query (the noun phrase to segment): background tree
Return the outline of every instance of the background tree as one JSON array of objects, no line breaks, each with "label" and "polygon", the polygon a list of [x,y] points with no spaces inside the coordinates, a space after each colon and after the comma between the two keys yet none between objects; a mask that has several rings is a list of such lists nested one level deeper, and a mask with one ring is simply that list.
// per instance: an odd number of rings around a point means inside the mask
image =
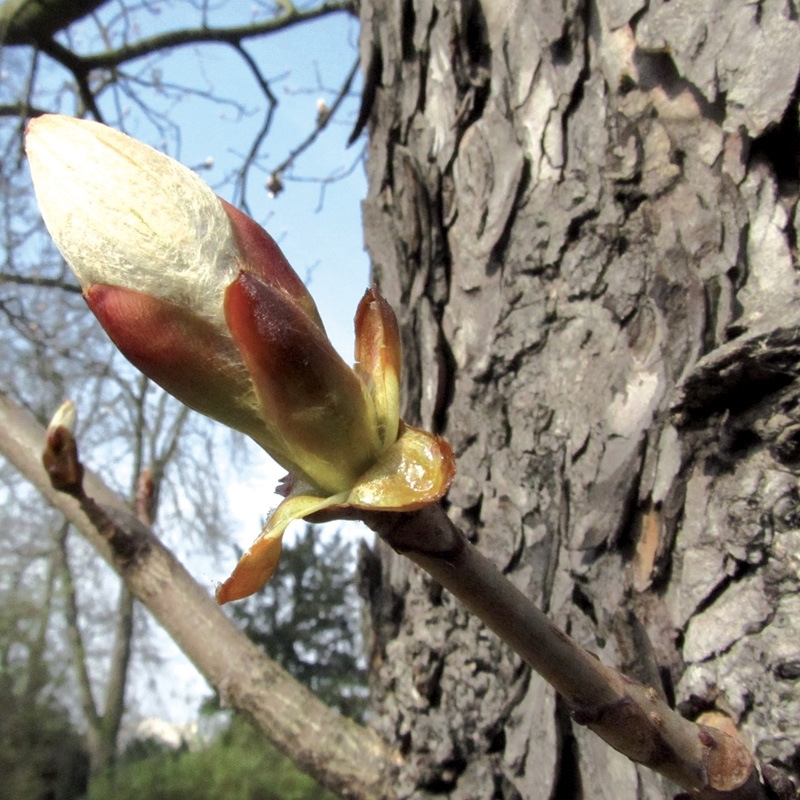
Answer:
[{"label": "background tree", "polygon": [[[32,581],[30,574],[41,557],[30,548],[10,558],[4,547],[0,562],[4,579],[0,591],[0,706],[4,710],[0,722],[0,772],[3,776],[0,798],[18,798],[71,800],[85,794],[88,773],[88,752],[70,717],[70,709],[62,694],[68,676],[48,650],[48,629],[52,624],[52,605],[56,602],[57,580],[54,561],[49,560],[45,579]],[[13,515],[5,511],[2,522],[4,526],[16,524]]]},{"label": "background tree", "polygon": [[[7,800],[18,798],[66,800],[76,800],[86,793],[88,774],[88,756],[81,736],[72,723],[68,710],[52,695],[31,697],[23,691],[18,694],[6,681],[9,675],[3,672],[0,699],[5,710],[0,724],[0,767],[3,771],[3,784],[0,788],[0,798]],[[25,665],[18,665],[23,676]]]},{"label": "background tree", "polygon": [[[193,86],[182,87],[159,80],[161,64],[110,75],[109,68],[134,59],[117,32],[126,26],[115,9],[87,21],[82,29],[62,35],[63,19],[52,6],[0,3],[3,85],[0,94],[0,149],[2,156],[0,203],[2,267],[0,271],[0,340],[4,356],[0,371],[0,383],[7,394],[45,423],[65,397],[73,398],[80,410],[80,436],[97,470],[134,505],[139,477],[147,468],[150,484],[140,516],[153,524],[159,504],[171,539],[182,553],[213,552],[219,530],[230,527],[216,462],[228,457],[231,439],[198,418],[129,367],[87,314],[78,286],[44,230],[29,185],[21,138],[27,115],[46,109],[111,114],[120,122],[135,123],[123,104],[138,102],[139,94],[149,92],[153,103],[142,116],[160,135],[179,137],[179,129],[163,107],[193,98]],[[100,772],[113,761],[125,712],[132,664],[159,659],[149,642],[151,627],[147,617],[136,610],[132,595],[102,567],[96,553],[71,537],[69,528],[39,512],[31,515],[26,493],[15,476],[8,476],[7,495],[18,515],[29,514],[28,524],[9,528],[4,536],[11,578],[20,592],[52,575],[54,600],[44,609],[49,616],[42,626],[45,658],[73,691],[72,711],[83,717],[93,772]],[[73,37],[99,43],[103,52],[113,45],[123,45],[115,61],[89,65],[67,55]],[[99,5],[70,5],[68,20],[79,20]],[[239,164],[238,189],[243,203],[245,164]],[[246,113],[231,101],[224,107]],[[61,676],[65,657],[72,667]],[[158,57],[164,42],[151,46]],[[248,463],[240,448],[240,463]]]},{"label": "background tree", "polygon": [[[690,718],[706,714],[737,725],[764,760],[797,772],[797,651],[796,402],[795,237],[798,23],[792,6],[776,2],[597,2],[495,4],[478,0],[392,3],[366,0],[360,6],[365,87],[363,121],[370,120],[369,195],[364,206],[365,232],[377,280],[400,313],[405,343],[407,420],[444,433],[459,455],[460,475],[449,497],[451,515],[510,578],[588,648],[671,697]],[[676,790],[606,747],[569,717],[569,709],[453,600],[382,545],[366,568],[372,617],[376,726],[404,755],[393,788],[398,797],[670,797]]]},{"label": "background tree", "polygon": [[[161,488],[167,500],[167,516],[175,528],[198,529],[208,533],[206,548],[214,544],[213,534],[221,513],[212,491],[206,504],[186,502],[202,493],[190,487],[178,503],[163,478],[189,470],[204,472],[207,459],[198,456],[198,448],[212,447],[216,433],[206,425],[190,419],[186,410],[125,364],[88,324],[77,288],[65,278],[48,245],[36,276],[31,266],[32,235],[21,245],[7,230],[5,271],[0,298],[0,312],[10,324],[2,327],[4,354],[3,385],[12,396],[45,422],[66,395],[76,397],[86,418],[80,429],[93,446],[104,474],[134,502],[138,477],[147,466],[149,497],[142,497],[142,515],[153,522]],[[42,646],[45,660],[61,672],[65,656],[73,666],[67,684],[74,687],[87,733],[92,770],[101,770],[113,760],[123,716],[131,660],[136,657],[136,637],[142,646],[147,638],[148,621],[136,612],[131,594],[100,567],[97,555],[70,536],[70,526],[40,511],[30,512],[33,501],[14,475],[3,474],[4,488],[13,513],[26,521],[7,528],[4,542],[9,577],[18,592],[33,591],[32,586],[45,581],[54,595],[43,608]],[[217,475],[207,472],[207,489],[219,484]],[[13,279],[31,279],[26,286]],[[186,541],[200,541],[190,534]],[[16,226],[21,220],[11,214]]]},{"label": "background tree", "polygon": [[341,532],[321,533],[318,527],[307,524],[294,540],[283,548],[280,570],[262,591],[232,608],[233,617],[243,624],[243,631],[272,658],[325,702],[351,717],[360,719],[366,707],[366,666],[364,662],[360,607],[353,578],[355,561],[352,543],[343,538]]}]

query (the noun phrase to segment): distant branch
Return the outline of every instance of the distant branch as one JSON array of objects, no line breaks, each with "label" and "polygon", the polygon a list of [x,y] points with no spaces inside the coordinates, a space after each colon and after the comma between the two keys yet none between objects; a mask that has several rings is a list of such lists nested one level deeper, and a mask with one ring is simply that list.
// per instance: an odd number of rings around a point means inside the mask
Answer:
[{"label": "distant branch", "polygon": [[[213,42],[239,43],[243,40],[285,29],[297,24],[337,12],[355,13],[355,3],[351,0],[331,0],[313,8],[300,10],[290,3],[281,3],[283,13],[271,19],[227,28],[211,28],[204,25],[196,28],[172,31],[146,38],[138,42],[81,59],[83,65],[87,70],[113,66],[168,48],[189,44]],[[43,46],[58,32],[97,10],[107,0],[5,0],[0,6],[0,44]]]},{"label": "distant branch", "polygon": [[26,102],[19,102],[21,103],[0,104],[0,117],[13,117],[22,119],[40,116],[50,112],[32,105]]},{"label": "distant branch", "polygon": [[20,275],[10,273],[0,272],[0,284],[9,283],[20,285],[51,288],[55,288],[70,293],[82,295],[82,289],[78,286],[70,282],[57,278],[51,278],[34,276]]},{"label": "distant branch", "polygon": [[101,718],[93,697],[90,676],[88,670],[88,659],[79,622],[79,617],[76,593],[68,557],[67,544],[69,526],[66,522],[60,529],[56,537],[55,561],[61,582],[67,627],[67,635],[75,669],[81,701],[82,710],[92,733],[96,733],[100,725]]},{"label": "distant branch", "polygon": [[104,4],[108,0],[5,0],[0,6],[0,45],[28,45],[40,43],[52,38],[57,32],[64,29],[74,22],[90,14]]},{"label": "distant branch", "polygon": [[145,56],[168,49],[192,44],[209,43],[220,43],[238,45],[247,40],[290,28],[296,25],[335,13],[355,13],[355,7],[352,0],[331,0],[313,8],[301,10],[294,8],[279,16],[263,21],[228,27],[211,27],[201,26],[161,33],[121,47],[101,53],[81,57],[81,66],[88,70],[114,67]]},{"label": "distant branch", "polygon": [[[55,39],[54,35],[72,23],[90,14],[102,4],[102,0],[84,0],[80,2],[68,2],[64,0],[7,0],[0,4],[0,44],[30,45],[59,63],[73,75],[83,109],[78,116],[88,113],[101,122],[102,117],[88,78],[94,70],[115,69],[123,64],[152,54],[187,45],[218,43],[233,45],[244,55],[241,45],[247,40],[273,33],[332,14],[341,12],[355,14],[354,0],[330,0],[312,8],[299,10],[290,2],[281,3],[283,11],[280,15],[266,20],[228,27],[210,27],[204,24],[194,27],[160,33],[123,46],[91,55],[79,55]],[[270,123],[266,121],[261,137],[265,136]],[[17,104],[16,110],[21,112],[22,106]],[[39,115],[40,110],[30,109]]]},{"label": "distant branch", "polygon": [[293,163],[297,157],[310,147],[329,123],[342,103],[349,93],[359,66],[359,61],[357,58],[328,112],[320,116],[317,124],[305,140],[290,152],[286,159],[274,168],[273,175],[279,175]]},{"label": "distant branch", "polygon": [[87,63],[87,59],[77,54],[54,39],[49,39],[36,44],[38,49],[66,68],[75,78],[78,94],[85,111],[89,112],[97,121],[102,121],[102,116],[97,106],[95,96],[89,84],[89,77],[92,67]]},{"label": "distant branch", "polygon": [[262,73],[257,63],[242,45],[237,42],[234,46],[237,52],[247,65],[267,101],[267,110],[261,127],[254,138],[250,148],[242,163],[241,167],[237,170],[237,178],[235,192],[236,197],[244,210],[249,214],[249,207],[247,203],[246,194],[247,173],[255,160],[259,149],[271,126],[278,102],[267,80]]},{"label": "distant branch", "polygon": [[[259,650],[227,617],[206,590],[197,584],[173,555],[100,479],[88,472],[81,478],[77,453],[62,452],[61,466],[66,468],[67,478],[59,483],[58,470],[48,476],[39,459],[45,444],[45,430],[29,415],[0,392],[0,452],[36,486],[48,502],[61,511],[121,575],[131,592],[146,606],[230,707],[244,714],[257,729],[324,786],[351,800],[392,800],[391,773],[400,756],[373,731],[346,718],[327,706]],[[51,477],[67,492],[54,489]]]}]

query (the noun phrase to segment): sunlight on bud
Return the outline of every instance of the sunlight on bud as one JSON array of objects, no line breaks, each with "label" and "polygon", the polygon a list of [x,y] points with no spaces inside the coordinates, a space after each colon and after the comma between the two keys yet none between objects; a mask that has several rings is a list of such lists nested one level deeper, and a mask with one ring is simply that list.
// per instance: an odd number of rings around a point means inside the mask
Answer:
[{"label": "sunlight on bud", "polygon": [[234,279],[239,269],[229,219],[213,191],[189,169],[160,152],[100,123],[56,115],[44,115],[29,122],[26,143],[31,174],[42,215],[54,240],[85,289],[94,284],[110,284],[135,289],[190,308],[220,326],[224,325],[222,302],[223,288]]},{"label": "sunlight on bud", "polygon": [[225,309],[229,327],[252,378],[264,417],[273,421],[294,446],[293,459],[313,483],[331,493],[338,492],[352,485],[375,460],[382,449],[376,423],[374,405],[362,381],[337,353],[328,339],[313,320],[298,312],[296,305],[275,287],[244,271],[227,289]]},{"label": "sunlight on bud", "polygon": [[396,318],[390,306],[375,289],[369,289],[359,305],[355,321],[356,331],[356,371],[370,391],[375,407],[380,438],[385,447],[397,440],[400,408],[400,387],[401,357],[399,331]]}]

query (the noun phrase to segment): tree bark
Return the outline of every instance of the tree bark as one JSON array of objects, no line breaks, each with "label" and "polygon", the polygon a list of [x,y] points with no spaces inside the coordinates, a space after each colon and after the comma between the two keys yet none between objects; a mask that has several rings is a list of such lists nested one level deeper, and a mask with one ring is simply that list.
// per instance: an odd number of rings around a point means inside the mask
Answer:
[{"label": "tree bark", "polygon": [[[798,166],[797,78],[800,73],[800,23],[784,3],[708,0],[493,3],[474,0],[363,0],[360,11],[370,129],[365,235],[376,281],[400,315],[404,346],[406,420],[445,435],[458,455],[459,473],[449,497],[451,516],[511,580],[580,643],[645,684],[658,686],[690,718],[736,729],[762,761],[798,775],[800,733],[800,533],[797,513],[799,312],[795,249]],[[564,702],[448,595],[412,565],[380,544],[362,566],[371,615],[375,725],[406,757],[397,786],[398,797],[505,798],[669,798],[678,790],[664,779],[626,760],[572,720]]]}]

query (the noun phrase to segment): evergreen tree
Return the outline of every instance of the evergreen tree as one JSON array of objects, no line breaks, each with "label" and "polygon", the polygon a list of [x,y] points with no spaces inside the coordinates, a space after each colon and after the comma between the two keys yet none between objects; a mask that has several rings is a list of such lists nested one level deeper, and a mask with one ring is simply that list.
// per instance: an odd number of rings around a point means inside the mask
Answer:
[{"label": "evergreen tree", "polygon": [[246,634],[284,668],[326,702],[350,717],[360,718],[366,705],[366,666],[364,661],[359,602],[353,578],[355,563],[352,545],[338,532],[322,535],[319,528],[307,524],[295,541],[284,548],[279,569],[263,590],[243,603],[232,606],[235,617],[243,623]]},{"label": "evergreen tree", "polygon": [[34,600],[19,600],[9,593],[0,590],[0,739],[0,800],[74,800],[85,793],[88,771],[88,755],[81,736],[73,725],[68,711],[58,698],[60,682],[47,659],[43,626],[47,625],[49,598],[41,609]]}]

